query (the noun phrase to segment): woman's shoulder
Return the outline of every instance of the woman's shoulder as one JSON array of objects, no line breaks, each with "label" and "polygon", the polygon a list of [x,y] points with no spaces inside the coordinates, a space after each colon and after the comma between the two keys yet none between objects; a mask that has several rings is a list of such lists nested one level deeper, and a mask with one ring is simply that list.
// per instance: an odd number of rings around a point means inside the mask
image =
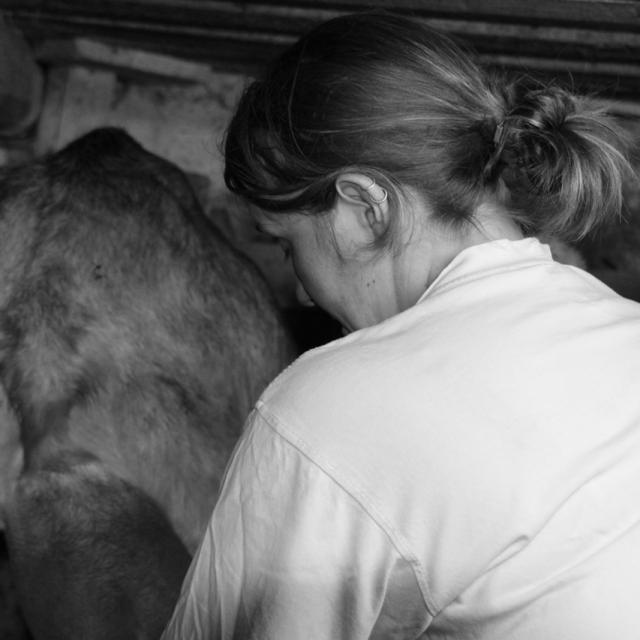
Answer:
[{"label": "woman's shoulder", "polygon": [[340,392],[342,387],[361,374],[365,359],[370,359],[376,349],[375,342],[362,332],[358,332],[307,351],[300,356],[276,377],[263,394],[262,401],[268,404],[280,403],[286,400],[302,396],[329,396]]},{"label": "woman's shoulder", "polygon": [[414,329],[407,327],[406,318],[397,317],[379,325],[361,330],[322,346],[306,352],[290,365],[270,384],[261,397],[261,405],[280,421],[297,430],[326,433],[332,429],[340,430],[348,423],[351,430],[367,419],[370,408],[380,402],[382,398],[393,403],[393,388],[400,384],[403,373],[400,363],[408,358],[415,350]]}]

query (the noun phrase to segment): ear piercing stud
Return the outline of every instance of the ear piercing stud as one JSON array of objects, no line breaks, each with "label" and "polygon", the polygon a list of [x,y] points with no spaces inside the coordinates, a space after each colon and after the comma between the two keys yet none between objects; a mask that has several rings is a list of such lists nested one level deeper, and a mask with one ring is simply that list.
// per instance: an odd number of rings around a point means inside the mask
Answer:
[{"label": "ear piercing stud", "polygon": [[[363,188],[370,194],[372,202],[379,205],[383,203],[387,200],[388,196],[388,192],[383,188],[376,184],[375,180],[369,176],[368,176],[371,181],[369,185]],[[376,198],[373,191],[374,187],[378,193],[381,192],[383,196],[380,198]]]}]

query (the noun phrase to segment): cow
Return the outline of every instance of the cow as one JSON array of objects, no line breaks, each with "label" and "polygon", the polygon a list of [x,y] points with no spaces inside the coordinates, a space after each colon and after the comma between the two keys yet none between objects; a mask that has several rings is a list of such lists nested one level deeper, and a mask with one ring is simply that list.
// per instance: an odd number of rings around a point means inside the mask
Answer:
[{"label": "cow", "polygon": [[4,462],[0,497],[12,575],[26,623],[36,640],[158,638],[171,613],[183,578],[215,502],[227,460],[258,395],[295,355],[293,344],[267,284],[254,264],[232,247],[203,212],[182,170],[148,151],[121,129],[104,128],[92,131],[48,157],[0,172],[0,460]]}]

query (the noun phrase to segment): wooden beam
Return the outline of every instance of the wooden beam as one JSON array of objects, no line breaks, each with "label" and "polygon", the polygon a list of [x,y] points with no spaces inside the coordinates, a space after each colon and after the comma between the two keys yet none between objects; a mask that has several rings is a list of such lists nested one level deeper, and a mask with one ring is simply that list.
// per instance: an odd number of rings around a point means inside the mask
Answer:
[{"label": "wooden beam", "polygon": [[[342,0],[338,1],[292,0],[285,2],[227,2],[215,0],[0,0],[0,11],[21,28],[35,46],[52,39],[91,38],[110,44],[170,54],[210,64],[216,69],[258,73],[263,65],[315,24],[343,13],[373,7],[390,8],[413,15],[469,44],[489,65],[511,69],[527,69],[535,75],[564,79],[619,98],[640,99],[640,2],[629,0],[459,0]],[[46,47],[39,47],[46,59]]]},{"label": "wooden beam", "polygon": [[484,19],[520,23],[554,25],[591,25],[601,29],[620,27],[640,31],[640,4],[634,0],[538,0],[530,2],[519,0],[335,0],[291,0],[287,2],[229,2],[214,0],[0,0],[0,10],[12,12],[45,12],[110,16],[114,17],[145,16],[151,20],[168,17],[178,22],[190,21],[194,16],[205,21],[221,15],[250,22],[257,17],[284,17],[288,20],[298,15],[317,19],[324,14],[338,14],[370,8],[381,8],[430,17],[463,17],[467,19]]}]

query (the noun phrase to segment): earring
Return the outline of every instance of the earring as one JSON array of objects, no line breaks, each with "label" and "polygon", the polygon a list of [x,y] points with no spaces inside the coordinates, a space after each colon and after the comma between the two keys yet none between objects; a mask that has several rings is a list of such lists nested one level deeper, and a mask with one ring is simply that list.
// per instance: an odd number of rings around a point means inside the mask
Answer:
[{"label": "earring", "polygon": [[[371,184],[363,188],[371,195],[372,202],[378,205],[382,204],[386,201],[388,197],[388,193],[384,188],[380,187],[376,184],[375,180],[369,176],[368,176],[371,181]],[[375,187],[378,192],[382,192],[382,198],[378,198],[374,197],[374,195],[371,190]]]}]

